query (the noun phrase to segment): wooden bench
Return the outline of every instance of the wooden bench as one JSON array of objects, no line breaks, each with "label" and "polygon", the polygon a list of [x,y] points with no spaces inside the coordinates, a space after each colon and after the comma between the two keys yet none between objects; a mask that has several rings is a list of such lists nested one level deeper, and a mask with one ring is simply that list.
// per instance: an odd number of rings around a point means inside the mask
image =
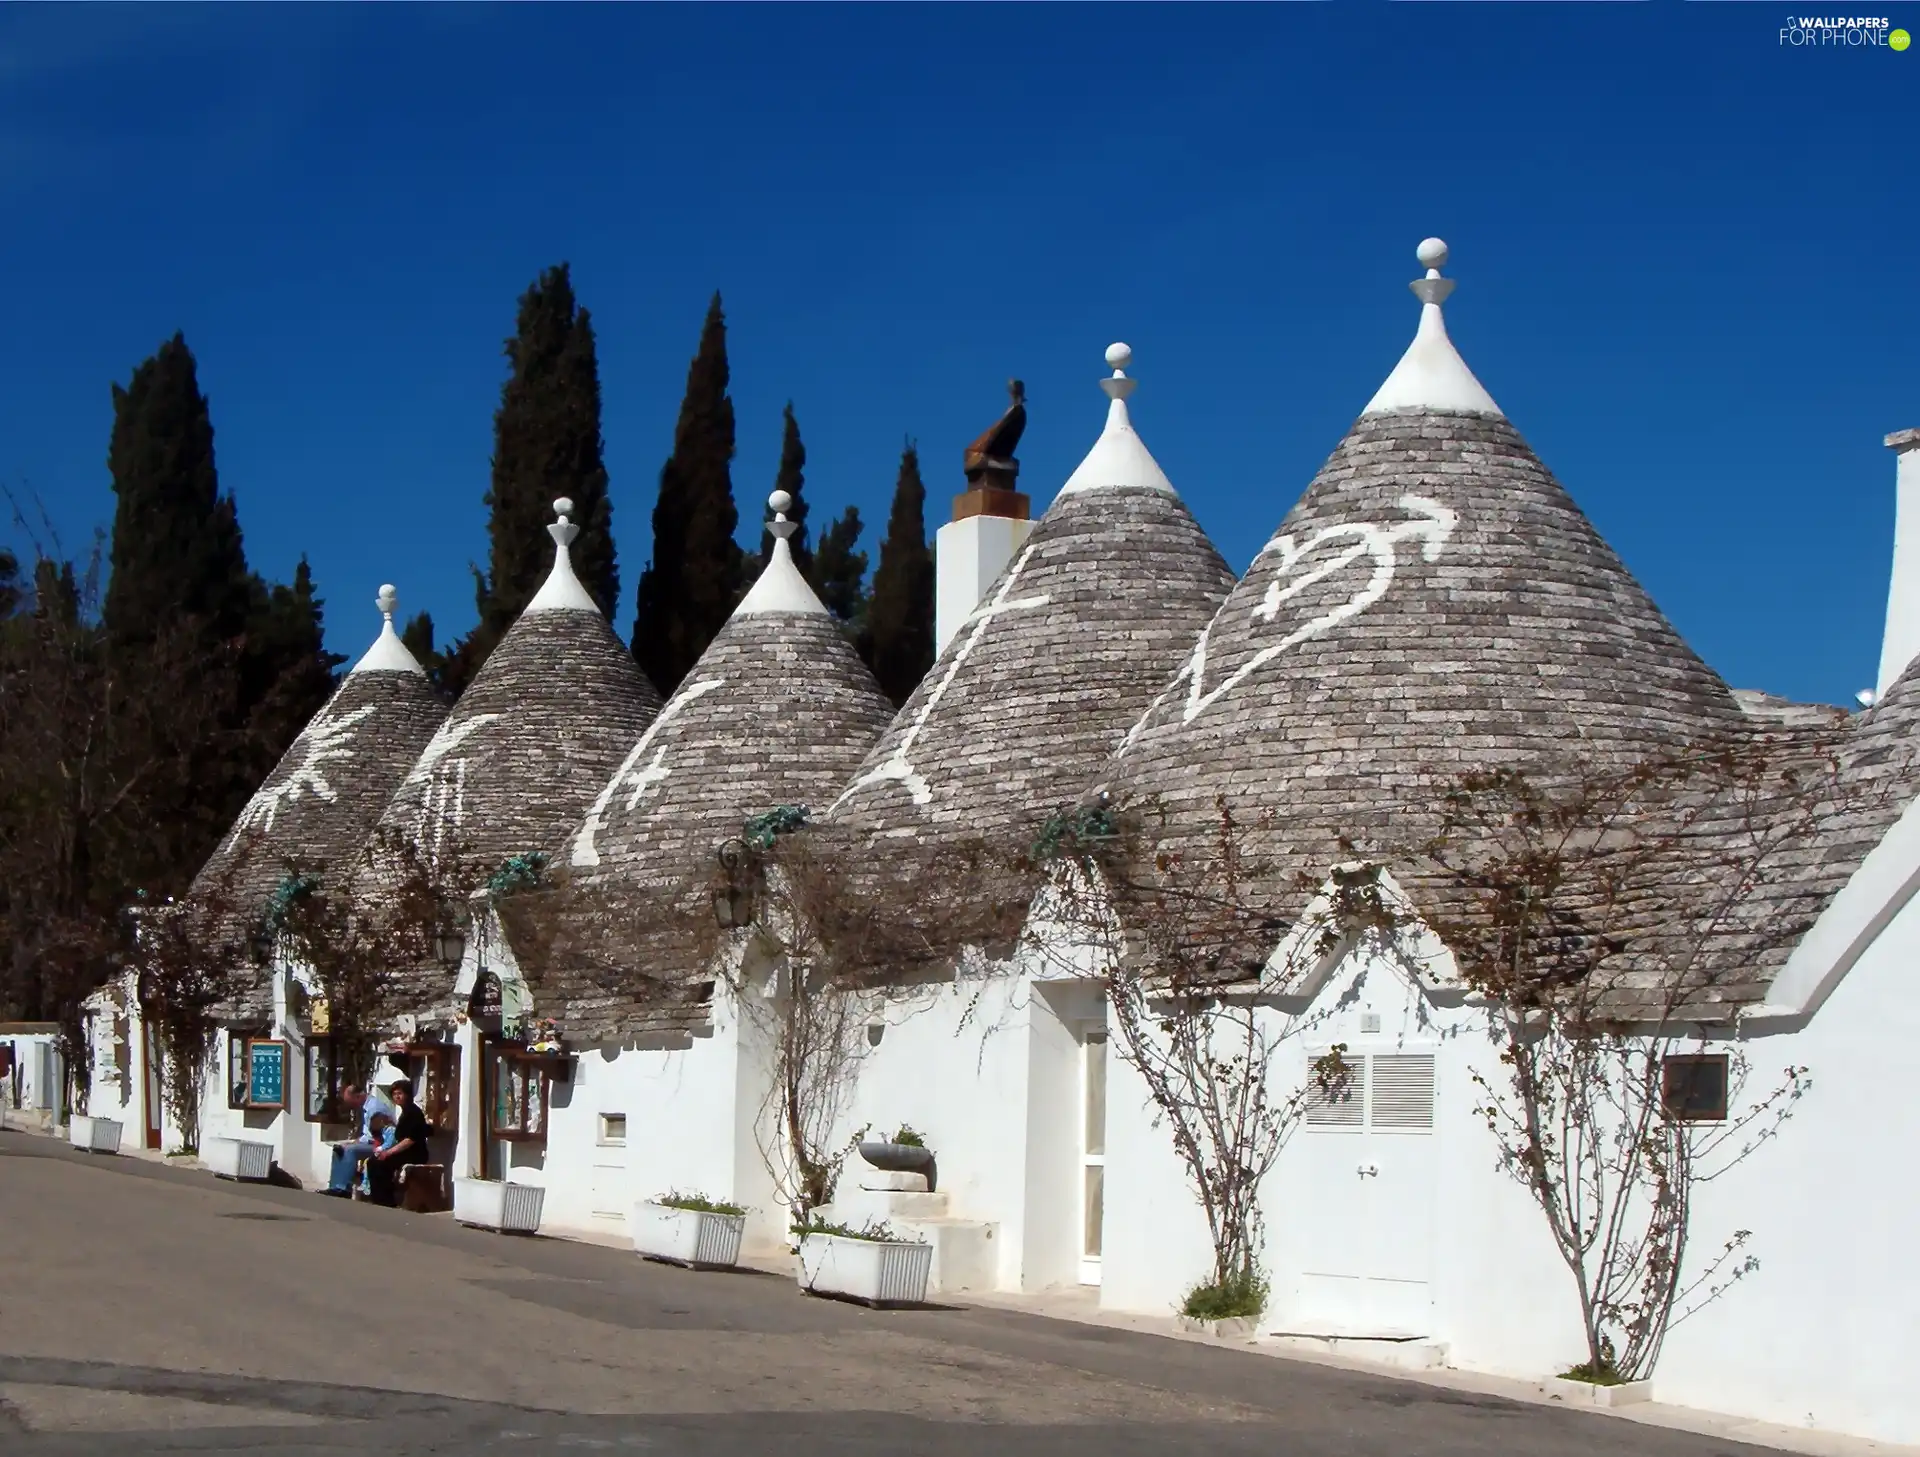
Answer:
[{"label": "wooden bench", "polygon": [[438,1164],[411,1164],[403,1167],[398,1173],[399,1207],[407,1211],[421,1213],[436,1213],[448,1211],[452,1207],[450,1186],[445,1166]]}]

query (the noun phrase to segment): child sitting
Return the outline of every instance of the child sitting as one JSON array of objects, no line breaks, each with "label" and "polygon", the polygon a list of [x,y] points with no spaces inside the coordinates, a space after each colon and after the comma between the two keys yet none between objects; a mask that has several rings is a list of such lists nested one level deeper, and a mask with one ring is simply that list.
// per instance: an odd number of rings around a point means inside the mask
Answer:
[{"label": "child sitting", "polygon": [[[395,1120],[387,1113],[374,1113],[368,1123],[369,1140],[375,1145],[376,1151],[391,1148],[396,1140]],[[362,1198],[371,1197],[367,1170],[373,1160],[369,1159],[362,1165],[359,1189]]]}]

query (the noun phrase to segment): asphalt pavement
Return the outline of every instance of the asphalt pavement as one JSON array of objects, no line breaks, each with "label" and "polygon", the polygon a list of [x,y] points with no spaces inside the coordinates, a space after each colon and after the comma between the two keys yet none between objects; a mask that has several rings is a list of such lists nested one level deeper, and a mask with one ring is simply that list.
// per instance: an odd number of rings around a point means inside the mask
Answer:
[{"label": "asphalt pavement", "polygon": [[356,1453],[648,1452],[656,1457],[898,1457],[1164,1457],[1199,1452],[1231,1457],[1457,1457],[1488,1452],[1544,1457],[1754,1457],[1760,1450],[1726,1440],[1162,1337],[981,1307],[881,1311],[803,1296],[790,1278],[752,1272],[703,1274],[647,1263],[626,1251],[560,1240],[502,1237],[419,1216],[120,1157],[86,1157],[46,1138],[0,1132],[0,1454],[269,1453],[295,1457]]}]

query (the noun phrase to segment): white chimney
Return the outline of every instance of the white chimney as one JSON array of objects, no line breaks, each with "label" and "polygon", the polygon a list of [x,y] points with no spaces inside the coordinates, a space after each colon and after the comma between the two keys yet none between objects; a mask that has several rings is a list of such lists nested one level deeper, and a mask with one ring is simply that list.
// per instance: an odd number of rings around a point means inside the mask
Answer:
[{"label": "white chimney", "polygon": [[1025,428],[1024,387],[1017,379],[1008,383],[1012,404],[999,421],[968,447],[963,458],[970,489],[953,500],[953,519],[936,532],[936,656],[944,651],[1033,530],[1029,497],[1016,489],[1019,464],[1012,454]]},{"label": "white chimney", "polygon": [[1896,516],[1892,572],[1875,698],[1883,698],[1894,682],[1920,652],[1920,429],[1909,429],[1885,436],[1885,445],[1897,452],[1896,489]]}]

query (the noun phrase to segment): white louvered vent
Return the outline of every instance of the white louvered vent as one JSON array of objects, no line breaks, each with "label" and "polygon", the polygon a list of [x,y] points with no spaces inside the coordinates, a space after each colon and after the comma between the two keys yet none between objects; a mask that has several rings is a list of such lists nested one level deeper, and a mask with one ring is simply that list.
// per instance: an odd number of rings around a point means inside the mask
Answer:
[{"label": "white louvered vent", "polygon": [[1326,1129],[1362,1129],[1364,1122],[1364,1068],[1362,1059],[1349,1059],[1349,1072],[1339,1084],[1331,1088],[1323,1088],[1315,1077],[1310,1084],[1305,1119],[1308,1126]]},{"label": "white louvered vent", "polygon": [[1387,1131],[1429,1132],[1433,1129],[1435,1060],[1431,1054],[1374,1055],[1370,1060],[1370,1127]]}]

